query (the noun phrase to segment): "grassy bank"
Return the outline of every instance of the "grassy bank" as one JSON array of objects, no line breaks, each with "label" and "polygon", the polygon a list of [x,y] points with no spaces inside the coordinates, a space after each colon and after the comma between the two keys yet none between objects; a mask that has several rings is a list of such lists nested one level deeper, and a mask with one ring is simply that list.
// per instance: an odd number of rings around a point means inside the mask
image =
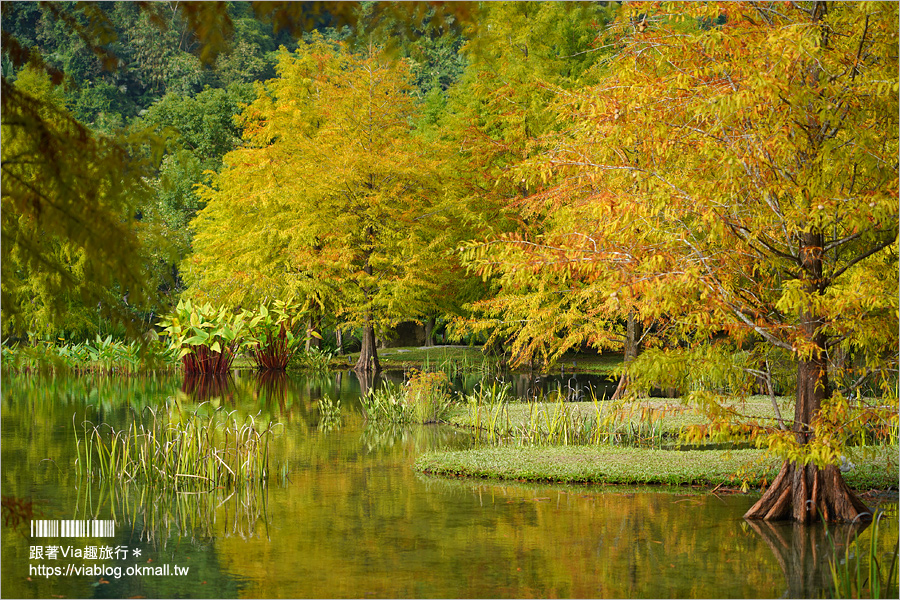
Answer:
[{"label": "grassy bank", "polygon": [[[384,348],[378,350],[378,355],[382,368],[386,370],[397,370],[415,368],[421,370],[441,370],[447,372],[481,371],[485,372],[496,371],[499,366],[499,358],[483,354],[480,347],[454,345],[452,346],[410,347]],[[351,360],[358,358],[358,353],[350,355]]]},{"label": "grassy bank", "polygon": [[[502,406],[487,403],[480,413],[476,413],[469,405],[455,404],[448,413],[446,420],[453,425],[461,427],[485,427],[487,422],[492,416],[496,416],[496,428],[503,430],[514,430],[529,426],[536,420],[538,425],[546,428],[549,420],[544,414],[552,415],[561,407],[569,421],[577,422],[592,418],[607,419],[610,432],[636,432],[642,430],[660,440],[665,439],[673,440],[679,437],[684,428],[689,425],[708,423],[708,419],[695,408],[684,404],[677,399],[661,398],[645,398],[616,403],[607,401],[593,402],[568,402],[560,403],[552,399],[543,402],[511,401]],[[752,396],[745,398],[736,398],[725,406],[764,422],[775,423],[775,412],[769,396]],[[776,397],[782,415],[793,415],[794,398]]]},{"label": "grassy bank", "polygon": [[[495,447],[461,451],[439,451],[423,454],[414,465],[419,472],[436,475],[473,477],[490,479],[536,482],[689,485],[720,486],[741,486],[742,474],[746,474],[748,486],[755,487],[773,480],[780,464],[777,460],[765,459],[763,450],[666,450],[619,447],[556,446],[552,447]],[[882,489],[896,490],[900,476],[897,446],[850,448],[849,457],[855,467],[843,475],[849,486],[857,490]]]},{"label": "grassy bank", "polygon": [[[684,446],[682,434],[687,426],[708,424],[708,419],[696,407],[685,405],[676,399],[648,398],[619,402],[522,402],[490,389],[469,396],[467,403],[455,404],[444,418],[454,426],[472,431],[476,441],[476,450],[428,453],[419,459],[415,468],[429,474],[540,482],[741,486],[757,487],[775,478],[781,462],[765,458],[765,451],[746,447],[727,449],[705,442],[703,446]],[[898,448],[895,437],[889,441],[884,438],[848,450],[849,459],[855,466],[844,476],[849,485],[859,490],[878,489],[898,490]],[[776,426],[776,412],[768,395],[733,399],[722,406],[732,413],[732,425],[752,420],[759,425]],[[777,397],[780,414],[793,416],[794,398]]]},{"label": "grassy bank", "polygon": [[[483,353],[480,346],[447,345],[449,346],[384,348],[378,350],[379,360],[384,370],[399,370],[408,368],[459,371],[496,370],[500,363],[500,358]],[[621,365],[623,358],[621,353],[602,354],[604,355],[568,353],[559,360],[553,372],[564,369],[566,373],[574,372],[604,374]],[[358,357],[358,352],[341,358],[341,363],[355,362]],[[517,368],[516,371],[529,371],[528,366]]]},{"label": "grassy bank", "polygon": [[[420,370],[441,370],[449,374],[464,373],[494,373],[502,366],[500,357],[484,354],[480,346],[446,345],[445,346],[384,348],[377,351],[382,370],[406,370],[414,368]],[[622,364],[623,358],[621,353],[613,353],[600,355],[590,354],[566,353],[551,372],[558,373],[561,369],[566,373],[582,373],[607,374]],[[335,354],[328,363],[330,368],[339,370],[354,366],[359,356],[359,352],[344,354]],[[239,355],[234,358],[233,368],[250,368],[254,366],[249,356]],[[520,372],[529,372],[529,368],[524,366],[514,370]],[[300,364],[292,364],[291,368],[300,369]],[[538,366],[534,371],[540,371]]]}]

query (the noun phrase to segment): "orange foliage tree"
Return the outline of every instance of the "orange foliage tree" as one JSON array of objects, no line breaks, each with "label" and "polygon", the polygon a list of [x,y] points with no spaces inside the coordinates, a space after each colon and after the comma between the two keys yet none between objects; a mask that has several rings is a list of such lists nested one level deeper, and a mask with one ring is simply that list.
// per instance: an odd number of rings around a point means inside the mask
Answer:
[{"label": "orange foliage tree", "polygon": [[[699,377],[708,364],[696,359],[715,344],[763,344],[789,355],[796,364],[796,407],[791,431],[727,425],[715,394],[699,391],[689,397],[709,410],[719,435],[749,434],[785,460],[779,476],[747,514],[747,518],[847,521],[865,517],[868,511],[845,484],[837,467],[851,424],[848,401],[829,382],[851,370],[880,373],[885,395],[896,399],[897,295],[898,178],[897,173],[897,4],[888,3],[666,3],[626,4],[612,33],[617,53],[600,85],[559,92],[563,132],[542,141],[547,151],[517,168],[513,175],[539,191],[521,201],[523,208],[545,216],[540,235],[503,236],[472,249],[472,259],[509,280],[513,296],[516,283],[529,279],[547,287],[545,306],[518,303],[523,320],[549,315],[569,322],[576,336],[561,337],[559,328],[542,328],[560,350],[584,338],[591,326],[626,305],[647,319],[665,319],[678,346],[646,353],[628,367],[631,375],[660,386],[686,374]],[[541,327],[530,327],[527,336],[540,335]]]}]

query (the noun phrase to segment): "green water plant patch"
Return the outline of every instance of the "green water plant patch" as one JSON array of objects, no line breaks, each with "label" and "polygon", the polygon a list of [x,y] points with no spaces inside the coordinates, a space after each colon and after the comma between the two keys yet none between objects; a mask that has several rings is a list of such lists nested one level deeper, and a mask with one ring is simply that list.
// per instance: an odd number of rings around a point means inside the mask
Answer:
[{"label": "green water plant patch", "polygon": [[326,373],[331,368],[331,364],[335,357],[334,353],[329,350],[311,347],[308,350],[297,352],[294,364],[301,370],[322,373]]},{"label": "green water plant patch", "polygon": [[[669,450],[608,446],[577,446],[517,447],[507,446],[458,451],[436,451],[423,454],[415,463],[415,468],[424,473],[439,475],[542,482],[633,484],[650,484],[727,486],[738,485],[759,486],[772,481],[781,465],[776,459],[767,459],[764,450],[751,449],[733,450]],[[850,460],[855,466],[843,476],[848,484],[856,489],[896,489],[898,478],[898,446],[881,446],[876,448],[850,450]]]},{"label": "green water plant patch", "polygon": [[449,379],[444,372],[424,372],[414,371],[405,384],[398,386],[387,384],[371,391],[360,399],[366,420],[370,422],[380,424],[435,423],[443,420],[450,406]]},{"label": "green water plant patch", "polygon": [[143,371],[173,369],[178,361],[177,352],[157,340],[147,342],[115,340],[109,335],[104,338],[97,335],[94,340],[78,343],[66,343],[64,339],[39,341],[32,344],[3,345],[0,349],[3,370],[21,374],[38,373],[66,373],[112,375],[131,375]]}]

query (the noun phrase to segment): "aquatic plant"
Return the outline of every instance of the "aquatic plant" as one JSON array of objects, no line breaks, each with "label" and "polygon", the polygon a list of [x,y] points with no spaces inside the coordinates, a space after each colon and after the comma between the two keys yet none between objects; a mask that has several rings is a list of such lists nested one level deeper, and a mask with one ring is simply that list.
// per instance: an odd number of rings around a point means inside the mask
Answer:
[{"label": "aquatic plant", "polygon": [[383,424],[397,424],[409,422],[409,418],[401,399],[401,391],[389,382],[378,388],[373,388],[360,398],[364,416],[367,421]]},{"label": "aquatic plant", "polygon": [[894,579],[897,572],[897,563],[900,552],[900,543],[895,545],[889,566],[885,569],[878,556],[878,541],[880,526],[884,513],[879,513],[871,527],[868,545],[860,544],[859,531],[854,532],[854,542],[844,544],[843,556],[839,556],[833,536],[826,532],[834,556],[828,560],[835,598],[897,598],[897,587]]},{"label": "aquatic plant", "polygon": [[432,423],[440,421],[445,415],[451,401],[449,391],[449,378],[443,371],[434,372],[420,371],[414,369],[405,383],[402,398],[402,403],[411,413],[411,419],[418,423]]},{"label": "aquatic plant", "polygon": [[160,319],[160,324],[168,335],[171,347],[176,350],[186,373],[226,373],[230,368],[236,352],[243,345],[256,345],[254,340],[244,341],[243,337],[246,332],[248,314],[246,310],[236,313],[227,308],[215,308],[209,303],[196,307],[188,300],[180,300],[174,312]]},{"label": "aquatic plant", "polygon": [[279,424],[270,422],[262,427],[251,414],[240,420],[235,415],[236,411],[226,412],[221,408],[210,411],[207,403],[190,412],[181,409],[177,402],[171,401],[157,409],[146,407],[147,420],[136,414],[129,427],[118,431],[106,424],[95,425],[85,420],[80,427],[73,421],[76,450],[76,473],[79,478],[144,483],[170,488],[210,489],[218,486],[237,488],[252,483],[265,485],[269,476],[269,442]]},{"label": "aquatic plant", "polygon": [[166,345],[156,341],[147,342],[114,340],[112,336],[102,337],[98,335],[93,341],[70,344],[66,344],[64,339],[39,341],[33,344],[2,345],[2,368],[17,373],[51,372],[56,373],[68,372],[82,374],[124,374],[128,375],[147,370],[164,370],[173,367],[177,362],[176,353]]},{"label": "aquatic plant", "polygon": [[[495,379],[490,386],[480,383],[472,393],[466,396],[465,400],[471,425],[474,429],[476,443],[481,443],[483,433],[489,441],[498,441],[510,432],[508,406],[511,399],[511,385],[506,382],[500,383]],[[501,419],[501,415],[505,415],[505,419]]]},{"label": "aquatic plant", "polygon": [[256,367],[263,370],[285,370],[305,338],[299,334],[301,306],[293,302],[280,300],[276,300],[271,307],[264,303],[260,304],[258,311],[250,317],[248,323],[247,344]]},{"label": "aquatic plant", "polygon": [[341,402],[339,399],[335,401],[326,395],[318,401],[318,405],[320,416],[318,426],[318,430],[324,432],[329,432],[341,426],[342,420],[342,415]]},{"label": "aquatic plant", "polygon": [[372,389],[361,400],[366,419],[373,422],[398,424],[413,423],[434,423],[443,420],[452,402],[449,392],[449,380],[444,372],[422,372],[413,370],[405,384],[398,386],[387,384],[377,389]]},{"label": "aquatic plant", "polygon": [[664,426],[662,418],[668,409],[622,401],[617,402],[599,401],[593,395],[591,403],[566,401],[566,395],[559,390],[547,395],[537,395],[526,401],[518,401],[513,398],[508,384],[501,384],[495,381],[489,386],[483,383],[462,399],[466,409],[465,418],[455,420],[455,424],[472,428],[476,443],[532,445],[589,445],[610,444],[647,447],[657,447],[677,439],[678,430]]},{"label": "aquatic plant", "polygon": [[318,372],[324,372],[328,371],[331,361],[335,355],[330,351],[312,347],[305,351],[298,353],[297,358],[298,365],[301,369]]}]

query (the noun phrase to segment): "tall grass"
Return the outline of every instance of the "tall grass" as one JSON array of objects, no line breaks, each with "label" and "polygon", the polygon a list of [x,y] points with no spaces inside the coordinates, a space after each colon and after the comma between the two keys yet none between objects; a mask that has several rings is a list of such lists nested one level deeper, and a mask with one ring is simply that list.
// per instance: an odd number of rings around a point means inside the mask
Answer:
[{"label": "tall grass", "polygon": [[384,385],[378,388],[373,388],[361,398],[361,404],[366,421],[382,424],[401,424],[411,422],[411,418],[402,401],[402,392],[399,387],[386,382]]},{"label": "tall grass", "polygon": [[471,394],[466,396],[466,404],[469,420],[474,429],[475,443],[481,443],[484,437],[492,442],[499,442],[511,432],[508,409],[509,402],[512,398],[510,384],[494,380],[489,387],[482,382]]},{"label": "tall grass", "polygon": [[446,374],[440,371],[435,372],[413,371],[406,383],[401,386],[387,384],[377,389],[372,389],[361,400],[366,420],[383,424],[434,423],[442,421],[448,412],[451,402],[449,390],[449,379]]},{"label": "tall grass", "polygon": [[277,426],[271,422],[262,427],[251,415],[239,421],[234,412],[218,409],[202,415],[205,404],[191,412],[182,411],[173,401],[158,409],[146,408],[141,419],[137,414],[126,429],[117,430],[106,424],[95,425],[85,420],[80,427],[73,421],[76,450],[76,476],[88,480],[112,480],[141,483],[176,489],[209,489],[220,487],[237,489],[249,484],[266,485],[269,475],[269,442]]},{"label": "tall grass", "polygon": [[464,398],[467,412],[464,425],[472,428],[476,443],[528,445],[592,445],[609,444],[644,447],[658,447],[675,440],[677,433],[663,428],[661,410],[647,407],[637,407],[625,402],[598,401],[593,395],[590,409],[583,403],[570,403],[561,391],[533,397],[527,401],[517,401],[512,396],[509,385],[495,382],[489,385],[482,384]]},{"label": "tall grass", "polygon": [[835,542],[830,533],[826,534],[834,556],[829,559],[829,568],[834,589],[834,598],[897,598],[898,590],[896,581],[898,558],[900,551],[900,544],[896,545],[887,568],[879,559],[877,550],[881,519],[885,515],[881,512],[872,524],[868,545],[860,544],[858,531],[854,535],[854,542],[844,544],[843,556],[838,556]]}]

